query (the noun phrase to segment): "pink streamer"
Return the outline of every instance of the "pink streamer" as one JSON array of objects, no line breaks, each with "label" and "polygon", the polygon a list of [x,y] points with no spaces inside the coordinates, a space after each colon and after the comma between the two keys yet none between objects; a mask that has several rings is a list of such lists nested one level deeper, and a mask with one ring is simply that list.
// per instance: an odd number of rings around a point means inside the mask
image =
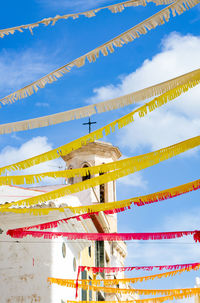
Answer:
[{"label": "pink streamer", "polygon": [[181,195],[184,194],[200,189],[200,179],[194,182],[196,182],[198,181],[198,184],[196,186],[193,184],[192,188],[190,188],[184,191],[178,191],[175,193],[173,193],[173,194],[166,190],[166,192],[158,193],[157,194],[154,199],[149,199],[149,201],[144,201],[141,199],[137,202],[134,201],[134,205],[140,206],[144,206],[144,205],[153,203],[162,201],[176,197]]},{"label": "pink streamer", "polygon": [[54,232],[32,231],[28,230],[23,228],[19,229],[7,230],[7,234],[14,238],[22,238],[30,235],[35,238],[40,238],[44,237],[44,239],[49,239],[61,237],[64,237],[70,240],[75,240],[79,239],[95,241],[109,241],[140,240],[152,240],[171,239],[180,238],[186,236],[193,235],[195,242],[200,242],[200,231],[185,231],[165,232],[143,233],[78,233],[58,232]]},{"label": "pink streamer", "polygon": [[[72,219],[76,219],[77,221],[81,221],[81,217],[83,219],[91,219],[91,215],[97,215],[100,213],[98,212],[93,212],[89,213],[81,214],[79,215],[70,217],[62,219],[49,222],[40,224],[27,227],[25,227],[17,229],[15,230],[25,230],[36,229],[43,230],[53,228],[55,228],[59,226],[59,224],[65,223],[69,223],[67,222]],[[104,212],[106,215],[111,214],[118,213],[126,210],[126,207],[121,207],[123,208],[119,208],[111,210],[104,211]],[[129,206],[128,208],[130,208]]]},{"label": "pink streamer", "polygon": [[100,272],[110,273],[117,272],[131,271],[135,270],[139,270],[152,271],[153,269],[162,270],[174,270],[186,268],[185,269],[193,268],[197,267],[200,263],[190,263],[188,264],[183,264],[169,265],[143,266],[125,267],[97,267],[83,266],[79,266],[79,269],[81,272],[85,270],[85,269],[90,270],[95,274],[99,273]]}]

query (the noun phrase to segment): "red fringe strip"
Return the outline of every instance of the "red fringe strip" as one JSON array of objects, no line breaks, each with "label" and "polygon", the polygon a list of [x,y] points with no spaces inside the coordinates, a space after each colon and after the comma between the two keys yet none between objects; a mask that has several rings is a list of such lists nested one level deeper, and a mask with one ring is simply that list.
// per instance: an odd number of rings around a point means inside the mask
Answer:
[{"label": "red fringe strip", "polygon": [[78,233],[58,232],[54,232],[32,231],[28,230],[23,228],[19,229],[7,230],[7,234],[14,238],[22,238],[30,235],[35,238],[40,238],[44,237],[44,239],[49,239],[61,237],[64,237],[70,240],[74,240],[79,239],[95,241],[117,241],[123,240],[121,241],[128,240],[151,240],[172,239],[179,238],[184,236],[193,235],[195,242],[200,242],[200,231],[185,231],[165,232],[143,233]]},{"label": "red fringe strip", "polygon": [[149,201],[148,199],[148,195],[146,196],[140,198],[138,202],[136,201],[137,202],[133,201],[134,205],[140,206],[144,206],[144,205],[153,203],[157,202],[162,201],[176,197],[181,195],[187,193],[200,189],[200,180],[196,180],[185,185],[185,189],[180,189],[181,185],[177,187],[177,191],[173,193],[170,192],[170,190],[166,190],[165,192],[159,192],[154,194],[150,194],[149,196],[151,196],[154,195],[153,199],[149,197]]},{"label": "red fringe strip", "polygon": [[[70,217],[62,219],[49,222],[40,224],[27,227],[20,228],[14,230],[25,230],[36,229],[43,230],[48,229],[55,228],[59,226],[59,224],[65,223],[69,223],[67,222],[72,219],[76,219],[77,221],[81,221],[81,217],[83,219],[91,219],[91,215],[97,215],[100,213],[98,212],[92,212],[90,213],[81,214],[79,215]],[[118,213],[124,211],[128,208],[130,209],[130,205],[129,207],[124,207],[111,210],[104,211],[105,215]]]},{"label": "red fringe strip", "polygon": [[97,267],[83,266],[79,266],[79,272],[81,272],[85,270],[90,270],[95,274],[99,273],[100,272],[110,273],[117,272],[129,271],[138,270],[152,271],[153,269],[162,270],[174,270],[186,268],[185,269],[193,268],[197,267],[200,263],[190,263],[188,264],[183,264],[169,265],[151,266],[143,266],[125,267]]}]

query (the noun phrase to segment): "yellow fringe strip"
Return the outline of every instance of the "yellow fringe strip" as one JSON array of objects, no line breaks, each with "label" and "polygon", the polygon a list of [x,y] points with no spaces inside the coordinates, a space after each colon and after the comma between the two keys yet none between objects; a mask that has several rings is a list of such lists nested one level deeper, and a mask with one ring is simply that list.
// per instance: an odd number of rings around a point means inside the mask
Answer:
[{"label": "yellow fringe strip", "polygon": [[[72,120],[88,117],[94,114],[109,111],[123,107],[152,97],[158,95],[165,93],[170,90],[170,91],[176,88],[177,93],[178,91],[178,96],[186,90],[199,84],[200,80],[200,69],[191,72],[170,80],[161,83],[126,95],[105,101],[75,109],[62,112],[50,115],[37,118],[3,124],[0,125],[0,134],[5,134],[13,132],[24,131],[30,129],[40,128],[65,122]],[[176,95],[176,91],[172,91],[172,95]],[[150,108],[154,108],[153,104]]]},{"label": "yellow fringe strip", "polygon": [[[89,213],[117,209],[130,206],[135,203],[136,205],[140,202],[144,203],[148,203],[151,201],[162,200],[163,197],[167,197],[174,196],[184,193],[190,192],[200,187],[200,179],[178,186],[158,192],[142,196],[135,197],[128,199],[119,201],[111,202],[105,202],[105,203],[81,206],[73,207],[69,206],[57,208],[51,208],[47,207],[43,208],[8,208],[0,210],[4,212],[23,213],[29,213],[35,215],[48,215],[51,211],[55,211],[64,212],[68,208],[72,213],[77,214]],[[116,280],[110,280],[110,283],[115,283]],[[136,279],[141,279],[139,278],[133,278]],[[173,273],[172,271],[168,273]]]},{"label": "yellow fringe strip", "polygon": [[[174,300],[178,300],[188,298],[200,294],[200,292],[199,288],[198,288],[191,289],[191,292],[186,292],[179,294],[174,294],[166,296],[147,299],[140,299],[125,301],[119,301],[122,303],[158,303],[164,302],[170,300],[170,301]],[[66,303],[99,303],[103,301],[77,301],[67,300]],[[104,301],[104,303],[116,303],[116,301]]]},{"label": "yellow fringe strip", "polygon": [[[79,149],[79,148],[103,137],[105,132],[106,137],[110,132],[114,132],[116,127],[120,129],[125,126],[133,122],[134,122],[134,115],[138,115],[140,118],[145,116],[147,114],[173,100],[182,94],[195,86],[200,83],[200,77],[196,77],[196,78],[189,82],[178,86],[155,98],[153,100],[138,108],[132,112],[120,118],[97,130],[73,141],[50,151],[17,163],[5,166],[0,169],[0,174],[4,173],[7,169],[8,171],[12,170],[23,169],[54,159],[55,159],[70,153],[71,151]],[[4,179],[6,180],[10,180],[14,178],[20,180],[26,177],[18,176],[14,177],[10,176]],[[57,177],[62,176],[62,172],[57,172],[57,176],[54,171],[51,176],[49,172],[49,176]],[[28,179],[29,185],[31,181],[31,175],[29,175]],[[37,174],[38,179],[40,182],[40,174]],[[46,173],[42,175],[48,176]],[[12,183],[17,185],[20,183]],[[82,171],[80,169],[76,171]],[[197,74],[200,76],[200,73]]]},{"label": "yellow fringe strip", "polygon": [[[4,124],[0,125],[0,134],[4,134],[13,132],[24,131],[30,129],[40,128],[65,122],[72,120],[90,116],[97,113],[100,113],[123,107],[138,102],[154,95],[155,97],[156,92],[169,93],[164,95],[165,100],[164,104],[170,101],[179,96],[184,92],[193,87],[199,84],[200,80],[200,69],[188,73],[173,79],[145,89],[138,91],[116,98],[79,108],[55,114],[32,119]],[[159,106],[163,105],[161,100],[162,96],[160,100],[155,99],[148,104],[143,105],[149,107],[149,111],[154,110],[157,106],[158,102]]]},{"label": "yellow fringe strip", "polygon": [[28,29],[33,35],[33,29],[37,27],[42,24],[46,26],[51,25],[53,26],[59,20],[65,20],[70,18],[75,19],[80,18],[78,17],[83,16],[89,18],[96,16],[96,12],[97,13],[105,9],[109,10],[113,13],[117,13],[122,12],[125,8],[133,6],[135,7],[138,6],[146,6],[148,2],[149,3],[152,2],[156,4],[156,5],[160,5],[169,4],[173,2],[173,0],[129,0],[131,1],[126,1],[107,6],[102,7],[83,12],[79,13],[61,15],[57,15],[54,17],[48,17],[34,23],[24,25],[3,29],[0,30],[0,38],[2,38],[7,35],[12,34],[14,34],[16,31],[23,32],[23,30]]},{"label": "yellow fringe strip", "polygon": [[39,208],[0,208],[0,212],[7,212],[24,214],[27,213],[34,215],[47,215],[52,211],[58,211],[62,213],[63,212],[67,209],[71,211],[75,214],[85,213],[86,212],[90,213],[103,211],[110,210],[118,208],[127,207],[131,206],[131,202],[124,200],[125,201],[121,201],[111,202],[99,204],[84,206],[73,207],[69,206],[56,208],[45,207]]},{"label": "yellow fringe strip", "polygon": [[[79,287],[86,290],[101,291],[107,293],[133,294],[146,295],[156,295],[161,294],[165,295],[178,294],[191,294],[195,293],[195,294],[200,292],[200,288],[190,288],[170,289],[136,289],[124,288],[126,289],[118,288],[112,288],[95,286],[78,284],[78,288]],[[52,284],[58,284],[58,285],[67,287],[76,288],[76,284],[64,279],[52,278],[48,278],[48,281]]]},{"label": "yellow fringe strip", "polygon": [[[200,145],[200,136],[195,137],[168,147],[146,154],[122,160],[121,164],[123,163],[124,167],[115,171],[90,179],[86,180],[82,182],[73,184],[47,193],[26,199],[20,200],[16,202],[13,202],[2,205],[0,205],[0,209],[5,208],[16,205],[35,205],[41,202],[44,202],[55,199],[93,187],[118,179],[127,175],[146,168],[152,166],[161,162],[184,152]],[[117,164],[117,161],[112,163]]]},{"label": "yellow fringe strip", "polygon": [[0,100],[3,105],[14,102],[27,97],[38,91],[39,88],[44,88],[47,83],[51,83],[57,80],[65,74],[71,71],[72,67],[80,67],[84,65],[87,59],[90,63],[96,61],[97,58],[99,58],[100,53],[106,56],[110,53],[114,53],[114,48],[121,47],[126,44],[145,34],[159,25],[163,25],[164,23],[169,21],[171,14],[174,16],[179,15],[198,4],[200,0],[178,0],[159,12],[142,22],[107,42],[102,45],[78,58],[46,75],[38,80],[32,83],[21,89],[16,91]]},{"label": "yellow fringe strip", "polygon": [[[84,286],[93,285],[98,286],[102,284],[103,282],[104,286],[112,286],[120,284],[118,283],[124,284],[141,282],[150,280],[159,279],[163,278],[172,277],[178,274],[180,274],[186,271],[188,272],[192,270],[198,270],[200,269],[200,265],[196,265],[198,266],[187,268],[184,268],[172,271],[162,273],[153,275],[139,277],[133,278],[113,279],[106,279],[100,280],[94,279],[90,280],[84,279],[86,280],[80,280],[79,278],[79,283]],[[76,280],[72,279],[64,280],[68,283],[70,283],[70,285],[74,285],[76,284]]]}]

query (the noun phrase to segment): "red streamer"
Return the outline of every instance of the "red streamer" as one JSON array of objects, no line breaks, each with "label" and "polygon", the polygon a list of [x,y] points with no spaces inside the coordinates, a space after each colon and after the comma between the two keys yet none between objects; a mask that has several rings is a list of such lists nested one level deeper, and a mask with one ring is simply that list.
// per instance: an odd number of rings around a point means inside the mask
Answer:
[{"label": "red streamer", "polygon": [[[134,205],[140,206],[144,206],[144,205],[162,201],[169,199],[174,198],[183,194],[184,194],[200,189],[200,180],[195,180],[195,181],[185,184],[185,189],[179,189],[178,190],[179,186],[177,187],[177,191],[173,193],[170,191],[174,189],[169,189],[163,192],[160,192],[152,194],[154,197],[153,198],[149,198],[149,200],[147,200],[148,195],[146,196],[140,198],[138,202],[136,201],[134,201]],[[151,194],[149,195],[150,197],[151,195]],[[188,188],[187,186],[188,184]]]},{"label": "red streamer", "polygon": [[[59,226],[59,224],[65,223],[69,223],[67,222],[72,219],[77,219],[75,220],[80,221],[82,217],[82,219],[91,219],[91,215],[97,215],[100,213],[98,212],[93,212],[89,213],[81,214],[79,215],[70,217],[62,219],[49,222],[36,225],[26,227],[15,229],[16,230],[25,230],[36,229],[43,230],[53,228],[55,228]],[[104,211],[104,212],[106,215],[111,214],[118,213],[126,210],[126,207],[122,207],[124,208],[116,208],[118,209]],[[130,208],[129,206],[128,208]]]},{"label": "red streamer", "polygon": [[35,238],[40,238],[44,237],[44,239],[49,239],[61,237],[64,237],[70,240],[75,240],[79,239],[95,241],[109,241],[140,240],[152,240],[171,239],[180,238],[186,236],[193,235],[195,242],[200,242],[200,231],[185,231],[165,232],[143,233],[78,233],[58,232],[54,232],[32,231],[28,230],[23,228],[19,229],[7,230],[7,234],[14,238],[22,238],[30,235]]},{"label": "red streamer", "polygon": [[102,273],[103,272],[107,273],[120,272],[128,271],[139,270],[151,271],[155,269],[160,270],[174,270],[186,268],[185,269],[193,268],[197,267],[200,263],[189,263],[187,264],[183,264],[169,265],[165,265],[143,266],[125,267],[97,267],[83,266],[79,266],[79,272],[81,272],[85,270],[89,270],[96,274],[100,272]]}]

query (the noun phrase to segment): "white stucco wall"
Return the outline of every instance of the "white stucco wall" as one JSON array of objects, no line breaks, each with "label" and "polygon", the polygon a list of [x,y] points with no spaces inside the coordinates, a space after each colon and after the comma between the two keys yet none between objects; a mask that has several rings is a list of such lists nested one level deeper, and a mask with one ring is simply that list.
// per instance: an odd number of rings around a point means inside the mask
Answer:
[{"label": "white stucco wall", "polygon": [[[37,302],[44,303],[61,303],[61,300],[65,301],[70,299],[75,300],[75,290],[70,288],[63,287],[56,285],[50,285],[47,281],[47,277],[66,278],[75,279],[77,275],[77,271],[79,262],[79,256],[82,249],[91,244],[78,241],[66,241],[66,257],[63,257],[62,248],[63,238],[48,240],[41,238],[34,239],[30,236],[22,239],[14,239],[6,235],[7,229],[17,228],[47,222],[72,215],[68,212],[64,213],[54,212],[47,216],[35,216],[27,214],[0,213],[0,228],[4,231],[0,236],[0,303],[33,303]],[[33,190],[19,189],[10,186],[0,190],[0,203],[7,201],[8,196],[12,197],[10,201],[15,201],[23,196],[31,196],[41,194],[41,191],[35,192]],[[87,229],[87,219],[84,223],[73,220],[67,224],[60,225],[58,230],[68,232],[85,232]],[[55,202],[57,204],[66,203],[72,205],[80,205],[79,198],[68,196]],[[74,257],[76,260],[77,265],[75,271],[73,265]]]}]

